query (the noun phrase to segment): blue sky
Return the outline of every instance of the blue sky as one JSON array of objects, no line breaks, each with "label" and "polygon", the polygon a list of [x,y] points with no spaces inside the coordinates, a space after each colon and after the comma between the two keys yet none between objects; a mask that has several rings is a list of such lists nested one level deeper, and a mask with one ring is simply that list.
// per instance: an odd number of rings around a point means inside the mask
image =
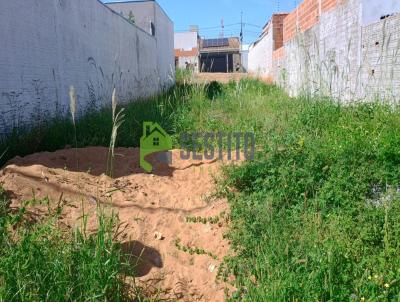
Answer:
[{"label": "blue sky", "polygon": [[234,23],[240,23],[241,10],[243,12],[243,20],[246,24],[244,30],[244,39],[246,43],[253,42],[258,36],[260,32],[260,28],[265,24],[272,14],[278,10],[278,1],[280,11],[290,11],[294,9],[296,0],[200,0],[157,0],[170,17],[174,22],[176,31],[188,30],[189,25],[198,25],[200,28],[200,35],[209,38],[218,37],[221,30],[221,19],[224,18],[225,30],[225,36],[239,36],[240,30],[240,25]]}]

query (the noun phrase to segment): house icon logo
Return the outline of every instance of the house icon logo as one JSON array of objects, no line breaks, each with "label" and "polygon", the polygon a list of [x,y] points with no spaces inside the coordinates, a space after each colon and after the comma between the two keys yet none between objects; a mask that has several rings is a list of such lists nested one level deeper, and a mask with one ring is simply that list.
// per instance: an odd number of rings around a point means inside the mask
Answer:
[{"label": "house icon logo", "polygon": [[[148,173],[152,172],[153,168],[151,164],[145,160],[146,156],[155,153],[159,152],[168,151],[172,149],[172,140],[162,127],[156,123],[150,122],[143,122],[143,135],[140,140],[140,166]],[[171,163],[172,159],[171,152],[158,156],[158,160],[165,163]]]}]

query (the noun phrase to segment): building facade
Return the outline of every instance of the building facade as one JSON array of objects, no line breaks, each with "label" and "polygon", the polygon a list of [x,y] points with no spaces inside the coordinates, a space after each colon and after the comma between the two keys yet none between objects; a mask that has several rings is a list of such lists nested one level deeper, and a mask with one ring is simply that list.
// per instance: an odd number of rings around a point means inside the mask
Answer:
[{"label": "building facade", "polygon": [[200,68],[201,72],[227,73],[238,72],[243,72],[241,56],[240,42],[239,38],[235,37],[230,38],[208,39],[200,39]]},{"label": "building facade", "polygon": [[160,82],[164,82],[167,81],[175,76],[174,67],[174,26],[173,22],[159,4],[153,0],[142,0],[138,1],[121,1],[109,3],[106,3],[107,6],[120,15],[143,30],[150,35],[155,37],[157,50],[158,69]]},{"label": "building facade", "polygon": [[200,39],[198,35],[197,31],[191,31],[187,32],[183,32],[175,33],[174,36],[175,61],[175,67],[178,69],[189,69],[198,72],[199,70],[199,49]]}]

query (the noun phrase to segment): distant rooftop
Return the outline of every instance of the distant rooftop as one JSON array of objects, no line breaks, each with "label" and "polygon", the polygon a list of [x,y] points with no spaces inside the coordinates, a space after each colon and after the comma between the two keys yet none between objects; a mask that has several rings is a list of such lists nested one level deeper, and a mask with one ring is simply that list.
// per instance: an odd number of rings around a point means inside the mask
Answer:
[{"label": "distant rooftop", "polygon": [[227,38],[207,39],[201,39],[200,43],[200,47],[203,49],[210,48],[238,48],[238,50],[240,46],[240,42],[239,38],[235,37],[229,37],[231,38]]}]

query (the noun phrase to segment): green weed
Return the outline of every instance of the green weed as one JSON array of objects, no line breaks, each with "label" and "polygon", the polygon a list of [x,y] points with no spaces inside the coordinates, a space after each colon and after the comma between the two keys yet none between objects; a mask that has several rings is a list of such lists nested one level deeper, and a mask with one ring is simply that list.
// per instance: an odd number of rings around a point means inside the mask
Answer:
[{"label": "green weed", "polygon": [[[230,300],[257,301],[400,301],[400,245],[398,239],[400,235],[400,107],[379,103],[370,103],[342,105],[328,99],[290,98],[276,86],[249,79],[222,85],[197,85],[184,75],[177,75],[181,82],[163,95],[125,105],[126,122],[120,127],[115,146],[128,147],[138,146],[143,120],[157,122],[173,137],[175,148],[180,146],[180,132],[255,132],[257,155],[254,161],[224,168],[224,179],[219,185],[219,192],[227,197],[231,206],[229,239],[232,244],[234,256],[226,259],[219,274],[227,279],[233,274],[237,291]],[[0,145],[0,149],[10,146],[7,156],[22,155],[44,150],[51,151],[74,143],[72,122],[59,120],[22,135],[12,135]],[[112,127],[111,112],[109,108],[83,116],[76,123],[79,146],[96,145],[108,147]],[[181,245],[178,240],[176,248],[195,255],[209,252]],[[188,222],[209,223],[202,217],[188,217]]]},{"label": "green weed", "polygon": [[[229,167],[225,171],[227,177],[224,186],[230,188],[227,192],[231,202],[232,228],[229,236],[237,255],[227,261],[228,271],[236,274],[238,291],[232,300],[259,301],[400,301],[400,246],[397,239],[400,231],[399,161],[400,157],[400,108],[374,103],[344,106],[325,100],[297,99],[297,110],[282,107],[271,115],[276,121],[255,160],[238,167]],[[255,276],[257,283],[249,282],[250,276]]]},{"label": "green weed", "polygon": [[204,250],[203,248],[186,246],[187,245],[182,245],[180,239],[177,239],[175,242],[175,247],[180,251],[182,251],[191,255],[207,255],[215,260],[219,259],[218,258],[218,257],[211,252]]},{"label": "green weed", "polygon": [[106,216],[99,208],[98,217],[98,230],[87,237],[81,229],[70,231],[62,227],[59,223],[58,211],[39,221],[34,222],[29,218],[27,208],[23,207],[16,213],[0,213],[0,236],[0,301],[131,301],[138,291],[126,281],[127,277],[135,275],[132,266],[124,261],[122,252],[114,240],[117,221],[117,216]]}]

